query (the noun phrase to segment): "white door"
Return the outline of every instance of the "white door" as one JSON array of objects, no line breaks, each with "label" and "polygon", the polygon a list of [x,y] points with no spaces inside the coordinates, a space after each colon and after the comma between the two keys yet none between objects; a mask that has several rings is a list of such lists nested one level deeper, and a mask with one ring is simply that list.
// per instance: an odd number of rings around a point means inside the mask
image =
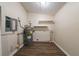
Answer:
[{"label": "white door", "polygon": [[33,41],[45,42],[49,42],[50,40],[50,31],[35,31],[33,34]]}]

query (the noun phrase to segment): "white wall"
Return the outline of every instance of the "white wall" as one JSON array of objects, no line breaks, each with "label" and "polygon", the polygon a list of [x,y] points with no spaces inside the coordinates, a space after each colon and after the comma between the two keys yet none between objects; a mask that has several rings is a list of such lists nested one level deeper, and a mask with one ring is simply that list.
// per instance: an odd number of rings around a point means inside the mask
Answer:
[{"label": "white wall", "polygon": [[[36,41],[41,42],[50,42],[50,31],[35,31],[33,34],[33,41],[35,41],[38,42]],[[37,39],[38,39],[38,40],[37,41]]]},{"label": "white wall", "polygon": [[[1,30],[0,30],[0,56],[2,52],[2,49],[1,49]],[[0,28],[1,29],[1,28]]]},{"label": "white wall", "polygon": [[1,45],[1,6],[0,8],[0,56],[2,52]]},{"label": "white wall", "polygon": [[[53,19],[52,15],[41,14],[33,13],[28,13],[28,19],[29,21],[27,22],[31,21],[33,27],[34,26],[48,26],[49,31],[35,31],[35,33],[33,35],[33,40],[36,41],[38,40],[36,39],[40,39],[37,41],[46,42],[50,41],[50,31],[52,30],[53,32],[53,29],[54,25],[52,24],[39,24],[39,21],[47,20],[51,20],[49,21],[53,20]],[[47,39],[46,40],[46,38],[47,38]],[[53,41],[53,40],[52,39],[52,41]]]},{"label": "white wall", "polygon": [[55,19],[55,42],[59,45],[66,51],[69,53],[67,54],[74,55],[78,55],[79,57],[79,3],[68,3],[56,14]]},{"label": "white wall", "polygon": [[[0,27],[0,56],[2,51],[1,46],[1,26]],[[0,23],[1,24],[1,20]]]},{"label": "white wall", "polygon": [[42,14],[32,13],[28,13],[28,20],[32,22],[32,26],[40,26],[40,25],[44,26],[48,26],[49,30],[52,30],[53,26],[50,24],[39,24],[40,19],[41,21],[44,20],[53,20],[53,17],[50,15]]},{"label": "white wall", "polygon": [[[13,53],[16,49],[17,42],[18,36],[17,38],[17,33],[18,31],[20,34],[23,30],[22,27],[21,29],[19,25],[18,28],[17,32],[15,32],[16,33],[10,32],[5,32],[5,16],[8,16],[13,18],[18,19],[18,16],[21,21],[22,26],[26,25],[27,23],[28,25],[27,18],[27,13],[26,12],[20,3],[19,3],[14,2],[16,3],[12,2],[8,3],[10,2],[4,3],[6,2],[2,3],[1,1],[0,5],[2,9],[1,13],[2,11],[1,19],[2,17],[1,22],[1,33],[2,31],[1,35],[2,34],[1,38],[2,42],[2,55],[8,55],[12,54],[12,51]],[[21,39],[20,38],[21,43],[20,41],[21,45],[22,45],[22,39]],[[22,35],[21,37],[22,38]]]}]

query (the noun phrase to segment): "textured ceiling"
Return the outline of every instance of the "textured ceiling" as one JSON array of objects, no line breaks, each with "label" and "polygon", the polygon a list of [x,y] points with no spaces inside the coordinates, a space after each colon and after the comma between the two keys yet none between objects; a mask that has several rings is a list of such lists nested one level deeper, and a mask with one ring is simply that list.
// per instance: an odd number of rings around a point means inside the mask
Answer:
[{"label": "textured ceiling", "polygon": [[37,13],[48,14],[55,15],[58,11],[65,3],[66,2],[49,2],[45,4],[47,5],[41,5],[41,3],[39,2],[23,2],[21,3],[27,12]]}]

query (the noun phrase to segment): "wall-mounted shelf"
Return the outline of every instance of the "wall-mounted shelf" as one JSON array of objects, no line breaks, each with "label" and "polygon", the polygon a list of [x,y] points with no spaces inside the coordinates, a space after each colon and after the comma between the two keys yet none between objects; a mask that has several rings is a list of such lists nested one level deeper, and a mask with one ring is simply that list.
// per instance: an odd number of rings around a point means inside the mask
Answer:
[{"label": "wall-mounted shelf", "polygon": [[39,24],[55,24],[55,22],[53,21],[39,21]]},{"label": "wall-mounted shelf", "polygon": [[48,26],[34,26],[34,30],[37,31],[47,31],[48,30]]}]

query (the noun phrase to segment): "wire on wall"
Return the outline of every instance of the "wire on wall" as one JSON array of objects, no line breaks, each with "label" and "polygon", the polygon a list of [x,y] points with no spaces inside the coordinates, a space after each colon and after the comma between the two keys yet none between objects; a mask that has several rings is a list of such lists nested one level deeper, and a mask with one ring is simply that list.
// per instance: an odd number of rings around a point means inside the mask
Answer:
[{"label": "wire on wall", "polygon": [[21,28],[24,29],[24,28],[21,24],[21,20],[20,22],[19,18],[18,16],[18,21]]}]

